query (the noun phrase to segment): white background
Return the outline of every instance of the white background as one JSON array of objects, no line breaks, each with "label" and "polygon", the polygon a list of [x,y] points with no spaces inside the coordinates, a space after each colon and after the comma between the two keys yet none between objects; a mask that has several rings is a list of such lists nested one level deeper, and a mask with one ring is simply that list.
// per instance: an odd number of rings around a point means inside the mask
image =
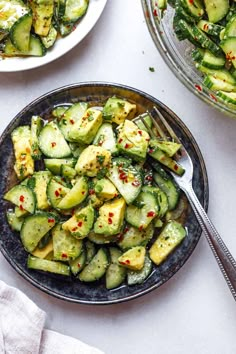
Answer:
[{"label": "white background", "polygon": [[[208,172],[210,191],[209,215],[234,256],[236,257],[236,138],[236,120],[226,116],[203,103],[182,85],[168,68],[157,51],[148,32],[139,0],[108,0],[105,10],[95,27],[83,41],[63,57],[41,68],[24,72],[0,74],[1,133],[13,117],[27,104],[39,96],[55,88],[68,84],[84,81],[107,81],[125,84],[143,90],[161,100],[180,116],[196,138],[205,160]],[[78,338],[103,350],[108,354],[141,354],[145,353],[154,354],[232,354],[236,353],[236,322],[235,303],[203,235],[193,254],[182,269],[162,287],[149,294],[130,302],[111,306],[95,307],[67,303],[47,295],[35,288],[17,274],[0,254],[0,279],[20,289],[47,313],[47,328]],[[148,67],[154,67],[156,72],[150,72]]]}]

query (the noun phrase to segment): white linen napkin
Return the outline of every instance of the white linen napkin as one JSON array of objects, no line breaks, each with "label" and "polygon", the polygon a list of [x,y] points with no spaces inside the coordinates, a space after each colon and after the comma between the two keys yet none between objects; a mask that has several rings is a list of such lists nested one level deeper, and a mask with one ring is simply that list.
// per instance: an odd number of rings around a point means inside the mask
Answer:
[{"label": "white linen napkin", "polygon": [[40,309],[25,295],[21,291],[7,285],[2,281],[0,281],[0,354],[11,354],[104,354],[103,352],[80,341],[74,338],[60,334],[50,330],[44,329],[45,320],[46,316],[45,312]]}]

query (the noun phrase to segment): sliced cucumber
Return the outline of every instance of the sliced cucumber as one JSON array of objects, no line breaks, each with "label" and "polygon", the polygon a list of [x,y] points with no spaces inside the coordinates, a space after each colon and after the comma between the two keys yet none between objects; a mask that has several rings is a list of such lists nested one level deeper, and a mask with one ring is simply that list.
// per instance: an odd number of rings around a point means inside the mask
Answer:
[{"label": "sliced cucumber", "polygon": [[63,166],[74,167],[76,163],[76,160],[73,158],[70,158],[66,159],[44,159],[44,163],[46,168],[54,174],[56,175],[60,175],[61,171],[62,164]]},{"label": "sliced cucumber", "polygon": [[150,148],[155,150],[156,147],[166,153],[169,157],[173,157],[181,147],[181,144],[171,141],[163,140],[151,139],[149,143],[149,146]]},{"label": "sliced cucumber", "polygon": [[82,271],[82,270],[86,264],[86,260],[87,258],[86,254],[86,250],[83,246],[80,254],[76,259],[72,260],[69,261],[70,268],[72,273],[74,276],[78,275],[78,273]]},{"label": "sliced cucumber", "polygon": [[74,207],[80,204],[84,201],[87,196],[88,192],[88,185],[87,180],[85,177],[81,176],[82,177],[79,177],[75,184],[70,191],[66,194],[62,200],[58,203],[57,208],[62,209],[69,209]]},{"label": "sliced cucumber", "polygon": [[185,0],[180,0],[180,3],[185,10],[193,17],[197,19],[202,17],[204,14],[204,8],[202,2],[199,0],[191,0],[193,1]]},{"label": "sliced cucumber", "polygon": [[201,65],[202,65],[211,69],[219,69],[223,68],[225,64],[225,60],[224,56],[216,56],[209,51],[207,50],[205,50],[203,57],[201,61]]},{"label": "sliced cucumber", "polygon": [[179,189],[173,180],[168,176],[164,178],[160,173],[154,173],[154,179],[157,184],[162,191],[166,194],[168,200],[169,210],[173,210],[176,206],[178,202],[180,194],[180,190]]},{"label": "sliced cucumber", "polygon": [[122,254],[122,253],[118,248],[114,247],[110,247],[109,249],[110,257],[110,263],[106,271],[106,288],[108,289],[112,289],[117,287],[121,285],[125,279],[127,272],[126,268],[123,267],[119,264],[118,259]]},{"label": "sliced cucumber", "polygon": [[155,186],[144,186],[142,189],[143,192],[147,192],[152,193],[155,197],[159,208],[158,212],[158,216],[161,218],[165,215],[169,208],[168,199],[165,193],[159,187]]},{"label": "sliced cucumber", "polygon": [[227,59],[232,62],[233,65],[236,69],[236,37],[230,37],[221,41],[220,45],[225,54],[226,58]]},{"label": "sliced cucumber", "polygon": [[98,251],[89,263],[90,264],[86,265],[78,277],[80,281],[87,282],[92,282],[98,280],[104,275],[109,264],[108,259],[107,252],[104,248],[100,248]]},{"label": "sliced cucumber", "polygon": [[128,225],[126,226],[123,234],[117,243],[119,247],[123,250],[126,250],[133,247],[142,245],[143,246],[147,244],[152,238],[154,233],[154,227],[152,223],[150,223],[146,229],[142,230],[136,229],[138,228]]},{"label": "sliced cucumber", "polygon": [[110,168],[107,176],[110,180],[113,183],[125,200],[127,204],[131,204],[137,197],[139,194],[141,190],[142,185],[142,181],[141,174],[131,165],[128,167],[119,166],[118,164],[114,163],[113,162],[113,166]]},{"label": "sliced cucumber", "polygon": [[67,0],[66,3],[65,12],[63,18],[63,22],[68,23],[75,22],[85,14],[87,10],[89,4],[89,0]]},{"label": "sliced cucumber", "polygon": [[47,36],[51,26],[53,13],[54,11],[54,0],[30,0],[31,7],[33,12],[33,25],[35,33],[41,36]]},{"label": "sliced cucumber", "polygon": [[19,51],[12,43],[9,37],[6,41],[3,49],[3,54],[6,56],[33,56],[40,57],[45,55],[46,54],[46,50],[41,41],[40,38],[35,35],[31,34],[30,36],[29,49],[26,51]]},{"label": "sliced cucumber", "polygon": [[22,226],[20,236],[21,234],[21,240],[24,247],[27,251],[31,253],[36,247],[41,239],[53,228],[57,221],[55,214],[43,212],[39,214],[35,214],[27,217],[26,218]]},{"label": "sliced cucumber", "polygon": [[96,234],[95,232],[91,231],[88,236],[88,239],[95,244],[101,245],[106,244],[113,243],[111,242],[116,242],[118,238],[118,236],[116,235],[106,236],[108,235]]},{"label": "sliced cucumber", "polygon": [[17,217],[14,211],[12,210],[8,210],[6,214],[7,218],[7,220],[11,228],[16,231],[20,231],[23,223],[24,222],[24,218],[20,217],[22,218]]},{"label": "sliced cucumber", "polygon": [[225,102],[231,104],[236,105],[236,92],[230,92],[218,91],[217,94],[217,96],[223,100]]},{"label": "sliced cucumber", "polygon": [[118,149],[116,143],[115,135],[111,124],[109,123],[103,123],[97,132],[93,142],[94,145],[101,146],[107,150],[111,152],[112,155],[114,155],[118,154]]},{"label": "sliced cucumber", "polygon": [[29,181],[30,182],[34,185],[32,189],[33,189],[34,192],[36,197],[36,201],[37,209],[44,210],[48,209],[50,205],[49,204],[47,196],[47,188],[49,181],[52,176],[50,172],[48,171],[39,171],[34,173],[34,174]]},{"label": "sliced cucumber", "polygon": [[31,189],[26,186],[21,185],[17,185],[12,188],[4,195],[4,199],[8,201],[9,201],[17,206],[22,210],[24,210],[32,214],[34,213],[35,209],[35,195]]},{"label": "sliced cucumber", "polygon": [[58,34],[57,29],[56,31],[55,27],[51,26],[47,35],[48,36],[41,36],[41,40],[43,44],[46,49],[51,48],[54,44],[57,38]]},{"label": "sliced cucumber", "polygon": [[213,23],[219,22],[221,20],[225,17],[229,10],[229,0],[204,0],[204,2],[209,21]]},{"label": "sliced cucumber", "polygon": [[27,267],[30,269],[38,270],[42,271],[47,272],[58,274],[68,276],[70,275],[70,267],[67,265],[60,262],[53,261],[39,258],[29,255],[28,258],[27,263]]},{"label": "sliced cucumber", "polygon": [[217,37],[219,37],[219,36],[221,32],[224,28],[223,26],[216,24],[210,22],[205,20],[200,20],[197,25],[198,28],[203,31],[210,35]]},{"label": "sliced cucumber", "polygon": [[53,246],[53,250],[54,258],[55,260],[68,261],[68,260],[77,258],[80,254],[82,249],[82,242],[83,241],[75,239],[73,236],[72,237],[68,231],[63,230],[62,225],[61,223],[55,226],[52,231]]},{"label": "sliced cucumber", "polygon": [[96,249],[94,243],[89,240],[86,239],[85,242],[86,258],[87,256],[86,260],[86,264],[88,264],[92,259],[95,255],[96,253]]},{"label": "sliced cucumber", "polygon": [[150,193],[141,192],[133,205],[129,205],[126,210],[125,218],[128,223],[137,228],[140,230],[146,229],[153,219],[157,216],[158,212],[158,208],[155,197]]},{"label": "sliced cucumber", "polygon": [[155,146],[151,146],[148,151],[148,154],[154,159],[158,161],[162,164],[167,167],[172,171],[177,174],[181,176],[183,175],[185,171],[183,167],[170,157],[156,145]]},{"label": "sliced cucumber", "polygon": [[35,160],[39,160],[40,159],[42,154],[39,148],[39,144],[38,137],[43,127],[44,123],[43,119],[39,116],[37,115],[33,115],[31,119],[31,138],[32,150],[31,154],[33,159]]},{"label": "sliced cucumber", "polygon": [[49,200],[52,207],[57,208],[57,207],[60,202],[65,196],[67,194],[70,192],[70,189],[66,187],[61,183],[58,182],[55,178],[56,177],[52,177],[49,182],[47,188],[47,192],[48,200]]},{"label": "sliced cucumber", "polygon": [[39,136],[39,144],[40,148],[44,155],[48,157],[55,158],[63,158],[67,157],[71,155],[71,151],[63,135],[57,125],[57,124],[52,121],[47,124],[44,127],[41,132]]},{"label": "sliced cucumber", "polygon": [[138,271],[130,270],[128,270],[127,275],[127,279],[128,285],[132,285],[141,284],[145,281],[150,274],[152,270],[152,262],[147,254],[145,256],[144,265],[142,269]]},{"label": "sliced cucumber", "polygon": [[22,52],[26,52],[29,50],[30,38],[30,34],[32,23],[32,18],[33,20],[32,13],[31,12],[27,13],[18,19],[11,28],[10,33],[10,38],[12,42],[12,43],[18,50]]}]

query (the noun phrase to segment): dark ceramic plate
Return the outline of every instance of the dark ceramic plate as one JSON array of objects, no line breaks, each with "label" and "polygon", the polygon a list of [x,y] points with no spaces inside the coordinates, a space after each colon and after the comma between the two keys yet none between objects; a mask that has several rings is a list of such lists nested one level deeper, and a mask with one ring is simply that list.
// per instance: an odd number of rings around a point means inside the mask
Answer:
[{"label": "dark ceramic plate", "polygon": [[160,107],[165,116],[185,145],[193,160],[194,170],[193,187],[202,205],[207,209],[208,203],[208,184],[206,171],[203,159],[195,140],[183,122],[168,108],[156,99],[138,90],[125,86],[116,84],[92,82],[71,85],[57,89],[37,99],[22,110],[11,122],[2,135],[0,142],[1,155],[0,166],[1,175],[0,194],[1,201],[0,212],[1,229],[0,246],[2,253],[15,270],[32,284],[47,293],[63,300],[87,304],[110,304],[129,300],[145,294],[159,287],[169,279],[181,268],[193,251],[201,235],[201,230],[192,211],[189,211],[186,224],[188,231],[188,235],[183,242],[169,257],[161,266],[154,268],[152,273],[146,281],[141,285],[129,286],[125,285],[113,290],[106,290],[102,284],[91,284],[81,283],[73,279],[67,279],[26,269],[26,263],[27,255],[22,246],[18,235],[11,231],[6,220],[6,211],[8,204],[3,199],[4,194],[14,182],[13,160],[13,151],[11,141],[11,131],[20,125],[29,124],[32,115],[47,114],[54,106],[68,102],[87,101],[97,104],[106,101],[109,96],[116,95],[137,103],[138,113],[142,113],[156,105]]}]

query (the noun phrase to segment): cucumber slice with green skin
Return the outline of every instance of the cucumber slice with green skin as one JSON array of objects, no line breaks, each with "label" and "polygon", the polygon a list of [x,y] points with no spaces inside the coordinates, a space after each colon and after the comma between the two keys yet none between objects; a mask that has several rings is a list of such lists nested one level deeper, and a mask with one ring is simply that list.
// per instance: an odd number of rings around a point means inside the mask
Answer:
[{"label": "cucumber slice with green skin", "polygon": [[42,212],[42,213],[29,216],[25,219],[21,229],[21,233],[20,234],[22,243],[25,249],[30,253],[35,249],[40,241],[55,225],[57,221],[55,214],[51,213]]},{"label": "cucumber slice with green skin", "polygon": [[140,230],[146,229],[151,222],[158,214],[158,205],[157,205],[155,197],[150,193],[141,192],[138,197],[135,201],[135,205],[129,205],[126,210],[125,218],[128,223],[133,226],[139,229]]},{"label": "cucumber slice with green skin", "polygon": [[51,27],[46,37],[42,36],[41,35],[41,40],[43,44],[46,49],[51,48],[54,44],[57,38],[58,34],[57,30],[52,26]]},{"label": "cucumber slice with green skin", "polygon": [[210,22],[205,20],[200,20],[197,25],[198,28],[208,34],[214,36],[219,37],[219,36],[221,32],[224,28],[223,26],[216,24]]},{"label": "cucumber slice with green skin", "polygon": [[234,15],[227,24],[225,28],[224,37],[235,37],[236,35],[236,15]]},{"label": "cucumber slice with green skin", "polygon": [[47,124],[44,127],[40,133],[39,138],[39,144],[40,148],[44,155],[48,157],[55,158],[63,158],[67,157],[71,155],[71,151],[68,144],[65,139],[63,135],[57,125],[57,124],[52,121]]},{"label": "cucumber slice with green skin", "polygon": [[88,239],[92,242],[99,245],[113,243],[111,242],[116,242],[118,238],[118,236],[116,235],[109,236],[100,234],[96,234],[95,232],[91,231],[88,236]]},{"label": "cucumber slice with green skin", "polygon": [[76,259],[72,260],[69,261],[70,268],[73,275],[76,276],[80,273],[86,264],[87,257],[86,254],[86,250],[83,246],[80,254]]},{"label": "cucumber slice with green skin", "polygon": [[66,3],[65,12],[63,17],[62,20],[65,23],[77,22],[86,12],[89,4],[89,0],[67,0]]},{"label": "cucumber slice with green skin", "polygon": [[179,17],[175,16],[173,22],[174,30],[178,39],[181,41],[182,40],[187,39],[194,45],[198,47],[201,47],[201,45],[198,41],[193,32],[193,31],[192,27],[195,25],[189,23],[181,18],[180,20]]},{"label": "cucumber slice with green skin", "polygon": [[52,177],[51,173],[48,171],[39,171],[34,173],[32,177],[29,179],[28,184],[29,188],[31,185],[36,197],[36,201],[37,209],[43,210],[47,210],[50,206],[48,201],[47,194],[47,186],[51,177]]},{"label": "cucumber slice with green skin", "polygon": [[111,124],[109,123],[103,123],[98,130],[93,142],[93,145],[101,146],[107,150],[111,152],[112,155],[117,155],[118,153],[118,149],[116,143],[115,135]]},{"label": "cucumber slice with green skin", "polygon": [[229,10],[229,0],[204,0],[204,3],[206,8],[206,12],[208,16],[209,21],[213,23],[217,23],[218,22],[225,17]]},{"label": "cucumber slice with green skin", "polygon": [[72,152],[72,156],[73,154],[74,158],[78,158],[86,147],[88,146],[86,145],[82,145],[75,143],[70,142],[69,145]]},{"label": "cucumber slice with green skin", "polygon": [[14,211],[17,218],[21,218],[26,216],[30,214],[29,212],[23,209],[21,209],[17,206],[16,206]]},{"label": "cucumber slice with green skin", "polygon": [[[139,121],[137,116],[135,122],[135,123],[141,131],[142,130],[143,130],[147,132],[148,133],[147,129],[143,122],[140,119]],[[144,116],[142,116],[144,120],[149,127],[150,128],[152,129],[152,121],[151,117],[147,114]]]},{"label": "cucumber slice with green skin", "polygon": [[185,9],[187,13],[189,13],[192,17],[197,19],[200,18],[204,15],[204,8],[201,2],[202,1],[196,0],[191,1],[185,0],[180,0],[180,5]]},{"label": "cucumber slice with green skin", "polygon": [[142,189],[143,192],[147,192],[152,193],[155,197],[159,208],[158,215],[161,218],[165,215],[169,208],[168,199],[166,195],[159,187],[155,186],[144,186]]},{"label": "cucumber slice with green skin", "polygon": [[205,74],[209,75],[213,75],[215,78],[226,82],[230,84],[235,85],[236,84],[236,80],[232,74],[228,71],[224,69],[217,70],[215,69],[211,69],[201,65],[202,64],[197,63],[196,66],[196,68]]},{"label": "cucumber slice with green skin", "polygon": [[70,267],[67,265],[60,262],[53,261],[45,259],[39,258],[29,255],[28,258],[27,262],[27,266],[30,270],[31,269],[52,273],[68,276],[70,275]]},{"label": "cucumber slice with green skin", "polygon": [[7,220],[12,230],[20,232],[22,225],[24,221],[24,218],[20,217],[22,218],[17,217],[14,211],[12,210],[8,210],[6,214],[7,218]]},{"label": "cucumber slice with green skin", "polygon": [[186,231],[181,224],[175,221],[169,221],[161,232],[161,233],[151,247],[149,251],[149,254],[152,261],[157,265],[161,264],[168,256],[186,236]]},{"label": "cucumber slice with green skin", "polygon": [[32,34],[30,36],[29,49],[26,51],[19,51],[12,43],[9,37],[7,39],[4,45],[3,51],[3,55],[6,56],[12,57],[13,56],[33,56],[40,57],[45,55],[46,53],[46,49],[43,45],[39,37],[36,36]]},{"label": "cucumber slice with green skin", "polygon": [[35,210],[35,206],[36,202],[35,195],[31,189],[26,186],[21,185],[17,185],[12,188],[4,195],[4,199],[8,201],[9,201],[17,206],[22,210],[25,210],[32,214],[33,214]]},{"label": "cucumber slice with green skin", "polygon": [[192,56],[193,60],[200,63],[202,61],[205,51],[206,50],[199,48],[197,48],[192,51]]},{"label": "cucumber slice with green skin", "polygon": [[156,147],[166,153],[169,157],[173,157],[181,147],[181,144],[170,141],[163,140],[151,139],[149,143],[149,146],[150,148],[155,150]]},{"label": "cucumber slice with green skin", "polygon": [[206,50],[205,51],[201,62],[201,66],[202,65],[211,69],[219,69],[223,68],[225,64],[225,60],[224,56],[218,56],[218,57],[211,53],[210,51]]},{"label": "cucumber slice with green skin", "polygon": [[40,36],[47,36],[51,26],[52,18],[54,11],[54,0],[39,0],[41,1],[35,0],[30,0],[30,5],[33,12],[33,22],[34,32]]},{"label": "cucumber slice with green skin", "polygon": [[73,168],[69,166],[63,165],[61,167],[61,175],[66,178],[70,179],[70,180],[75,178],[76,174],[76,170]]},{"label": "cucumber slice with green skin", "polygon": [[145,230],[140,230],[132,226],[128,225],[126,226],[123,234],[117,243],[120,248],[125,251],[126,250],[133,247],[138,246],[144,246],[150,241],[153,236],[154,232],[154,227],[152,223],[151,222]]},{"label": "cucumber slice with green skin", "polygon": [[57,208],[62,209],[69,209],[74,207],[80,204],[84,201],[88,194],[88,183],[86,178],[82,176],[80,177],[79,177],[75,184],[70,191],[66,194],[62,200],[58,203]]},{"label": "cucumber slice with green skin", "polygon": [[142,181],[141,174],[131,165],[128,167],[123,167],[113,162],[113,166],[109,169],[107,176],[110,180],[113,183],[125,200],[127,204],[131,204],[137,197],[139,194],[141,190],[142,185]]},{"label": "cucumber slice with green skin", "polygon": [[49,200],[52,207],[57,208],[58,205],[65,195],[70,192],[70,189],[66,187],[60,183],[56,181],[54,177],[52,177],[49,182],[47,188],[47,195]]},{"label": "cucumber slice with green skin", "polygon": [[236,105],[236,92],[230,92],[218,91],[216,95],[218,95],[216,96],[220,98],[226,103],[227,103],[231,104]]},{"label": "cucumber slice with green skin", "polygon": [[12,1],[6,0],[1,0],[0,5],[1,16],[0,21],[0,29],[9,32],[11,28],[16,21],[27,13],[30,12],[30,9],[23,1],[19,0],[10,0]]},{"label": "cucumber slice with green skin", "polygon": [[11,28],[10,33],[10,38],[12,43],[19,51],[23,52],[27,52],[29,49],[30,38],[30,34],[32,23],[32,13],[30,12],[23,16],[18,19]]},{"label": "cucumber slice with green skin", "polygon": [[119,264],[118,259],[122,254],[122,253],[118,248],[114,247],[110,247],[109,249],[110,259],[110,263],[106,271],[106,280],[105,278],[106,284],[106,288],[108,289],[112,289],[117,287],[121,285],[125,279],[126,278],[127,270]]},{"label": "cucumber slice with green skin", "polygon": [[34,160],[40,160],[42,154],[39,148],[39,144],[38,137],[43,127],[44,123],[43,119],[39,116],[35,115],[31,117],[31,137],[32,151],[31,155]]},{"label": "cucumber slice with green skin", "polygon": [[175,20],[177,23],[177,18],[180,19],[184,19],[186,22],[191,23],[195,23],[196,19],[191,16],[183,7],[179,2],[180,1],[176,1],[175,12],[176,16],[176,20]]},{"label": "cucumber slice with green skin", "polygon": [[62,37],[66,37],[67,36],[74,30],[75,26],[75,24],[73,23],[69,23],[63,24],[65,23],[60,23],[59,26],[59,32]]},{"label": "cucumber slice with green skin", "polygon": [[232,62],[233,65],[236,69],[236,37],[230,37],[221,41],[220,45],[225,54],[226,58],[227,59]]},{"label": "cucumber slice with green skin", "polygon": [[87,256],[86,263],[87,265],[92,259],[95,255],[96,253],[96,249],[94,243],[89,240],[86,240],[85,242],[86,258]]},{"label": "cucumber slice with green skin", "polygon": [[204,85],[210,89],[214,91],[223,90],[221,91],[231,92],[236,90],[236,86],[231,84],[232,83],[225,82],[225,81],[218,78],[213,75],[208,75],[204,78],[203,83]]},{"label": "cucumber slice with green skin", "polygon": [[193,25],[192,28],[192,32],[195,39],[201,46],[202,48],[207,49],[211,52],[217,56],[222,55],[222,51],[220,47],[207,36],[204,32],[200,30],[197,26]]},{"label": "cucumber slice with green skin", "polygon": [[62,224],[60,223],[55,226],[52,231],[53,246],[53,250],[54,258],[55,260],[68,261],[68,260],[77,258],[80,254],[82,249],[83,244],[81,240],[78,240],[71,236],[69,232],[62,229]]},{"label": "cucumber slice with green skin", "polygon": [[81,119],[85,113],[88,107],[88,104],[84,102],[80,102],[74,104],[67,109],[63,114],[59,122],[59,127],[67,141],[72,141],[74,140],[70,139],[69,134],[71,130],[75,123]]},{"label": "cucumber slice with green skin", "polygon": [[163,151],[157,146],[148,148],[148,154],[154,159],[158,161],[162,164],[167,167],[172,171],[178,175],[181,176],[183,175],[185,171],[183,167],[176,162],[176,161],[171,158]]},{"label": "cucumber slice with green skin", "polygon": [[168,178],[164,178],[158,173],[154,173],[154,179],[157,184],[162,191],[166,194],[168,200],[169,210],[173,210],[176,206],[179,200],[180,192],[179,188],[178,187],[175,183],[170,177]]},{"label": "cucumber slice with green skin", "polygon": [[69,159],[44,159],[44,163],[46,168],[54,174],[56,175],[60,175],[61,173],[61,169],[62,165],[65,166],[71,167],[72,168],[74,167],[76,163],[76,159],[72,158],[67,158]]},{"label": "cucumber slice with green skin", "polygon": [[58,106],[57,106],[53,109],[51,113],[53,117],[58,119],[59,122],[60,120],[63,116],[63,115],[65,112],[71,105],[67,106],[69,105],[60,105]]},{"label": "cucumber slice with green skin", "polygon": [[144,265],[142,269],[138,271],[130,270],[128,270],[127,275],[127,279],[128,285],[132,285],[141,284],[145,281],[150,274],[152,270],[152,262],[147,254],[145,256]]},{"label": "cucumber slice with green skin", "polygon": [[80,281],[87,282],[92,282],[98,280],[104,275],[109,264],[108,259],[108,257],[106,249],[102,248],[101,247],[89,263],[90,264],[86,265],[78,277]]}]

